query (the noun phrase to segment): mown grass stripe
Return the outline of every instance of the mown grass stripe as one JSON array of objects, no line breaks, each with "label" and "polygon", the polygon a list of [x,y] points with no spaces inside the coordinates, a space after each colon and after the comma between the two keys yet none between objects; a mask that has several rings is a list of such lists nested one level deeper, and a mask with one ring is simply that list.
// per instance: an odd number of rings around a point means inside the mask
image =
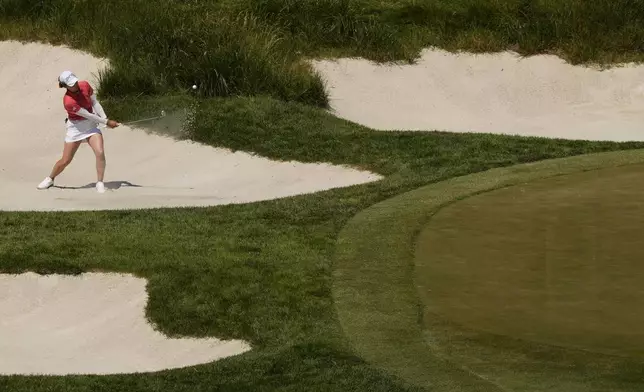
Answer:
[{"label": "mown grass stripe", "polygon": [[379,203],[357,214],[343,229],[338,237],[334,270],[333,294],[340,323],[354,349],[365,359],[415,384],[438,387],[438,391],[465,391],[494,390],[498,388],[447,362],[432,352],[424,342],[425,336],[421,325],[422,309],[414,282],[413,260],[416,236],[430,215],[443,206],[474,194],[543,178],[644,162],[644,149],[576,156],[489,170],[484,172],[455,178],[442,182],[425,186]]}]

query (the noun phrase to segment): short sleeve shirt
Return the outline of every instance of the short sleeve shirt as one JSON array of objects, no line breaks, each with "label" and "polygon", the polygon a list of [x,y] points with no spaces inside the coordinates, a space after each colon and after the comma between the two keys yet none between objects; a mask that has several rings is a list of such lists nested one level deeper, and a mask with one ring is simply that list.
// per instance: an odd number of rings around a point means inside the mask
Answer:
[{"label": "short sleeve shirt", "polygon": [[74,93],[67,91],[63,98],[64,107],[70,120],[83,120],[84,118],[76,113],[82,108],[86,109],[88,112],[93,113],[93,108],[91,100],[91,96],[95,93],[89,83],[85,81],[78,81],[79,91]]}]

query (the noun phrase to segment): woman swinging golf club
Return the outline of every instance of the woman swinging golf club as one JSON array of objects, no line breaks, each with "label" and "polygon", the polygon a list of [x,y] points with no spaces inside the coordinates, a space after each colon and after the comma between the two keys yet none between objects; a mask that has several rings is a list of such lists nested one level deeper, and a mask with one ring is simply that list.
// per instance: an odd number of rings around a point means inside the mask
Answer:
[{"label": "woman swinging golf club", "polygon": [[58,78],[59,87],[67,90],[63,98],[63,104],[68,116],[65,120],[66,126],[66,136],[62,156],[54,165],[50,175],[38,185],[38,189],[46,189],[54,185],[54,180],[71,162],[81,143],[87,142],[94,152],[96,157],[97,182],[96,187],[97,191],[101,193],[105,192],[105,187],[103,181],[106,163],[102,133],[98,127],[99,123],[114,128],[120,125],[117,121],[108,119],[91,86],[87,81],[80,80],[70,71],[63,71]]}]

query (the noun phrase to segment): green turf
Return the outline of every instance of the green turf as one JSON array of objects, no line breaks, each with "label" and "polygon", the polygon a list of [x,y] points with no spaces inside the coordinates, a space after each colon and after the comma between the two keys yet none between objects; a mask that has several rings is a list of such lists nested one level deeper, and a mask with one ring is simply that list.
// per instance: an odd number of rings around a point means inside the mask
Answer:
[{"label": "green turf", "polygon": [[[416,237],[433,214],[446,205],[475,194],[553,176],[644,162],[644,150],[576,157],[492,170],[429,185],[384,201],[360,212],[345,226],[338,239],[334,286],[333,291],[340,324],[359,355],[399,376],[421,385],[443,384],[436,390],[455,391],[501,390],[522,391],[606,391],[635,391],[644,388],[644,367],[641,362],[611,357],[590,358],[582,352],[502,338],[472,330],[460,329],[425,309],[419,296],[429,288],[416,281],[414,261]],[[450,361],[453,374],[444,376],[442,371],[428,365]]]},{"label": "green turf", "polygon": [[469,198],[446,207],[433,216],[418,238],[416,261],[417,278],[423,285],[424,303],[427,308],[456,323],[487,332],[521,338],[525,340],[622,356],[629,355],[644,361],[644,335],[639,326],[644,323],[644,289],[641,284],[643,249],[640,243],[644,209],[642,177],[644,166],[634,165],[558,177],[515,186]]}]

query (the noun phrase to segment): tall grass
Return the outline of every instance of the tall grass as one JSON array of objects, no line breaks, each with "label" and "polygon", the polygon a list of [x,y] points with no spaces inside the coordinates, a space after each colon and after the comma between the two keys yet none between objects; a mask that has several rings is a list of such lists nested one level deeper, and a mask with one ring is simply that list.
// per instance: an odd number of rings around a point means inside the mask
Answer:
[{"label": "tall grass", "polygon": [[110,57],[111,69],[101,76],[102,93],[107,96],[149,95],[188,90],[194,83],[199,86],[198,92],[206,97],[217,96],[268,94],[277,98],[325,106],[326,97],[321,79],[299,61],[293,45],[282,37],[278,29],[259,22],[257,17],[244,12],[221,12],[213,5],[196,14],[197,3],[166,0],[152,2],[139,0],[121,1],[117,0],[83,1],[53,0],[36,4],[31,0],[2,0],[0,8],[0,20],[21,20],[19,24],[24,31],[16,34],[22,36],[40,36],[44,30],[50,41],[60,41]]},{"label": "tall grass", "polygon": [[372,58],[381,59],[397,58],[406,56],[406,45],[401,34],[400,23],[382,23],[377,14],[366,11],[364,2],[353,0],[247,0],[247,6],[254,14],[259,16],[269,24],[275,24],[292,37],[302,51],[311,54],[318,54],[344,47]]},{"label": "tall grass", "polygon": [[[642,60],[644,56],[644,0],[596,0],[592,1],[576,0],[456,0],[452,1],[436,0],[407,0],[385,10],[381,15],[383,25],[403,25],[418,38],[415,44],[418,48],[432,44],[452,50],[461,49],[476,51],[495,51],[512,49],[526,55],[545,53],[555,53],[574,63],[606,63],[629,60]],[[373,0],[372,9],[384,9]]]},{"label": "tall grass", "polygon": [[644,0],[331,0],[229,0],[209,1],[187,0],[129,1],[111,0],[95,1],[73,0],[0,0],[0,39],[12,37],[42,39],[55,43],[66,43],[110,58],[112,67],[102,78],[102,94],[110,96],[154,95],[185,90],[196,83],[202,96],[270,95],[275,98],[322,106],[328,104],[323,82],[308,66],[300,61],[301,56],[356,55],[379,61],[415,59],[423,47],[438,46],[451,50],[492,51],[512,49],[524,54],[555,53],[574,63],[640,60],[644,58]]},{"label": "tall grass", "polygon": [[335,53],[342,47],[345,53],[355,54],[376,60],[414,59],[422,48],[433,45],[453,50],[464,49],[477,52],[513,49],[523,54],[556,53],[574,63],[587,62],[607,62],[644,58],[644,0],[451,0],[246,0],[247,7],[267,22],[276,24],[293,38],[302,50],[317,54],[322,49]]}]

